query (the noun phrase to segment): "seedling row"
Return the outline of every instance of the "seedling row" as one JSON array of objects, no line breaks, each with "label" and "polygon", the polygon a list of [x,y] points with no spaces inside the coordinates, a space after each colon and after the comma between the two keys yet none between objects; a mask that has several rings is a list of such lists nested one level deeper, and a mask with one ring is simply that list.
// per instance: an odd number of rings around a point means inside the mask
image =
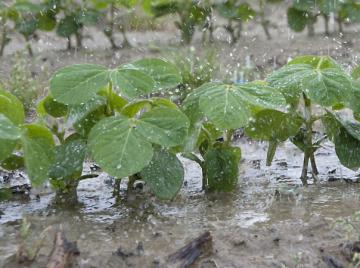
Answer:
[{"label": "seedling row", "polygon": [[[181,85],[183,79],[175,66],[164,60],[155,58],[143,59],[110,69],[97,64],[76,64],[59,69],[51,78],[49,94],[37,105],[37,117],[30,123],[26,123],[23,105],[16,97],[4,90],[0,90],[0,168],[10,171],[24,168],[32,184],[37,187],[48,181],[59,195],[70,201],[75,196],[79,181],[95,175],[83,173],[84,161],[93,161],[118,182],[127,177],[129,189],[138,180],[144,181],[159,199],[173,199],[183,186],[184,170],[180,155],[198,163],[203,171],[202,186],[205,191],[232,191],[238,183],[239,167],[242,151],[231,142],[236,129],[243,128],[247,136],[255,140],[268,141],[267,165],[270,165],[279,145],[288,139],[303,152],[303,169],[299,177],[305,186],[311,176],[316,182],[318,173],[315,152],[326,139],[334,143],[336,153],[342,165],[355,170],[360,167],[360,124],[357,120],[360,112],[360,67],[355,68],[350,74],[328,56],[301,56],[292,60],[285,66],[269,74],[265,81],[255,81],[238,84],[227,84],[216,81],[204,84],[191,92],[180,105],[158,96]],[[319,121],[326,130],[324,136],[314,138],[312,126]],[[351,121],[342,117],[337,111],[350,108],[354,117]]]}]

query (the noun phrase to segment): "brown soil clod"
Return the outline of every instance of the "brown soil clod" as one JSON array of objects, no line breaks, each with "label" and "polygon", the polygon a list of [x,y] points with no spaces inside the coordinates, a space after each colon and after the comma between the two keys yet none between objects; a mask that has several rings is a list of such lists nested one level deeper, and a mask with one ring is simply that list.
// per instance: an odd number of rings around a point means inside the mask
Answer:
[{"label": "brown soil clod", "polygon": [[66,239],[65,234],[61,231],[60,231],[56,233],[55,237],[54,246],[48,262],[46,268],[63,268],[67,267],[71,264],[73,257],[74,257],[80,254],[80,253],[77,247],[77,243],[75,242],[70,242]]},{"label": "brown soil clod", "polygon": [[173,263],[181,262],[179,267],[184,268],[191,267],[199,257],[208,254],[212,251],[212,237],[210,232],[206,231],[205,233],[194,239],[174,253],[168,256],[168,262]]}]

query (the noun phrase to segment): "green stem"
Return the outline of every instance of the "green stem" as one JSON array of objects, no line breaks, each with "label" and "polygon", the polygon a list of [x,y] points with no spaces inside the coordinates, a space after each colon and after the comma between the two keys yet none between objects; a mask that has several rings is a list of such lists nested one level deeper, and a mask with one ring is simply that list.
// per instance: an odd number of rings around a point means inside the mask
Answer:
[{"label": "green stem", "polygon": [[117,178],[115,178],[113,190],[113,195],[114,197],[118,197],[120,192],[121,179]]},{"label": "green stem", "polygon": [[109,40],[111,44],[112,49],[114,50],[119,49],[115,42],[113,32],[114,34],[114,23],[115,25],[114,18],[114,11],[115,13],[114,3],[111,3],[110,8],[110,16],[109,29],[106,31],[105,29],[105,33]]},{"label": "green stem", "polygon": [[107,115],[111,116],[112,115],[114,114],[114,108],[112,104],[113,92],[113,88],[111,80],[108,85],[107,92],[107,102],[106,111]]},{"label": "green stem", "polygon": [[325,31],[325,35],[328,36],[330,35],[329,26],[329,15],[325,14],[323,14],[324,22]]},{"label": "green stem", "polygon": [[233,137],[234,130],[226,130],[224,134],[224,145],[229,146],[232,140],[232,135]]},{"label": "green stem", "polygon": [[2,57],[3,56],[5,47],[7,43],[7,30],[5,25],[3,25],[3,27],[1,37],[0,52],[0,57]]},{"label": "green stem", "polygon": [[201,166],[202,174],[202,190],[206,190],[208,185],[208,181],[206,169],[204,160],[201,165],[199,166]]},{"label": "green stem", "polygon": [[260,11],[260,15],[261,25],[263,29],[268,40],[269,40],[271,39],[271,35],[268,26],[269,26],[269,22],[266,20],[265,13],[265,4],[264,0],[259,0]]},{"label": "green stem", "polygon": [[318,175],[319,174],[316,163],[314,153],[313,151],[310,156],[310,160],[313,174],[316,175]]},{"label": "green stem", "polygon": [[[312,115],[311,104],[311,100],[307,98],[305,94],[303,94],[304,104],[305,108],[304,109],[304,115],[306,131],[305,136],[305,148],[303,166],[302,170],[301,179],[304,185],[307,185],[307,175],[309,160],[312,156],[313,155],[312,146]],[[318,65],[319,67],[321,64],[322,59],[321,59]]]},{"label": "green stem", "polygon": [[26,42],[26,47],[28,51],[30,57],[33,57],[34,54],[33,53],[32,46],[31,48],[30,40],[29,36],[25,36]]}]

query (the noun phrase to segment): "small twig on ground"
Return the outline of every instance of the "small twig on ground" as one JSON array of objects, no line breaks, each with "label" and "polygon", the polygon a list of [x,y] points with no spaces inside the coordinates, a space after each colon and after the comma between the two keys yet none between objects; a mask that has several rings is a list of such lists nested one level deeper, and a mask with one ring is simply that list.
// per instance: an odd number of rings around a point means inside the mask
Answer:
[{"label": "small twig on ground", "polygon": [[180,267],[184,268],[189,267],[195,262],[197,258],[210,250],[212,246],[212,237],[209,231],[207,231],[184,246],[174,253],[170,255],[169,254],[168,261],[171,263],[177,263],[175,262],[181,261]]},{"label": "small twig on ground", "polygon": [[73,257],[79,255],[80,253],[77,247],[77,246],[76,242],[69,242],[62,231],[60,231],[56,233],[55,237],[54,246],[47,265],[46,268],[63,268],[68,267],[68,266],[71,262]]}]

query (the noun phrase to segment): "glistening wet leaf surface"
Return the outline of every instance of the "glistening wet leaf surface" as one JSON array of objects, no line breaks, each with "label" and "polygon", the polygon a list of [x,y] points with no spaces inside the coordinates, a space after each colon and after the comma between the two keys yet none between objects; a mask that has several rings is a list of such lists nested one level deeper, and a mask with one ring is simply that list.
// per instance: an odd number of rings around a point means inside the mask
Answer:
[{"label": "glistening wet leaf surface", "polygon": [[[32,267],[44,266],[52,248],[54,232],[61,227],[70,241],[76,240],[81,254],[76,260],[77,267],[174,267],[166,263],[167,256],[181,247],[188,241],[208,230],[212,233],[214,243],[213,252],[207,259],[200,261],[199,265],[216,265],[222,267],[294,267],[297,262],[304,267],[326,267],[321,257],[340,252],[337,246],[341,242],[357,238],[356,230],[351,231],[340,225],[333,223],[338,219],[351,217],[359,210],[360,196],[359,192],[360,184],[344,180],[356,180],[356,173],[339,165],[331,144],[327,142],[317,153],[317,162],[321,176],[318,186],[313,184],[306,188],[301,186],[301,181],[297,179],[301,170],[301,155],[292,144],[287,143],[280,147],[276,154],[272,167],[265,167],[264,157],[266,144],[241,139],[238,143],[244,151],[241,166],[240,182],[234,192],[218,194],[214,193],[206,194],[201,191],[201,172],[199,167],[192,162],[182,159],[185,165],[185,185],[173,202],[162,202],[152,198],[148,192],[133,193],[126,198],[124,191],[118,198],[113,197],[111,179],[102,173],[99,177],[81,182],[78,189],[79,203],[77,207],[58,207],[52,204],[53,194],[41,191],[39,200],[32,194],[28,200],[20,199],[0,203],[1,218],[0,233],[0,265],[6,267],[16,267],[16,262],[12,263],[10,256],[15,254],[17,243],[16,234],[20,227],[22,217],[26,215],[31,224],[30,239],[34,244],[43,230],[48,226],[52,226],[47,235],[39,257]],[[329,178],[333,182],[326,182]]]}]

